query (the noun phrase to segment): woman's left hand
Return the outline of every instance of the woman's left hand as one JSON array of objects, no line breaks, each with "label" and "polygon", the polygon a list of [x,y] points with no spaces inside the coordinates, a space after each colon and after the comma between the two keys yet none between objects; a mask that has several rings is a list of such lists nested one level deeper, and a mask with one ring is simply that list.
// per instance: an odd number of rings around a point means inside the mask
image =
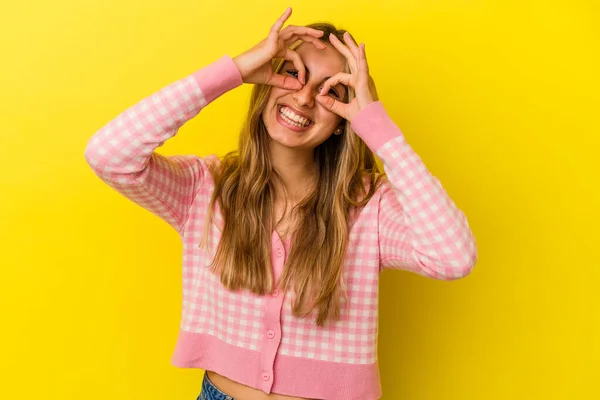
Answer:
[{"label": "woman's left hand", "polygon": [[[339,115],[350,122],[360,110],[369,104],[378,100],[377,94],[374,82],[370,76],[365,53],[364,43],[359,46],[355,43],[348,33],[344,33],[344,37],[346,44],[342,43],[335,35],[331,34],[329,39],[331,43],[340,53],[346,57],[351,73],[346,73],[342,72],[338,73],[327,80],[316,99],[319,103],[331,111]],[[355,92],[355,98],[349,103],[344,103],[322,93],[327,94],[332,86],[335,86],[338,82],[353,88]]]}]

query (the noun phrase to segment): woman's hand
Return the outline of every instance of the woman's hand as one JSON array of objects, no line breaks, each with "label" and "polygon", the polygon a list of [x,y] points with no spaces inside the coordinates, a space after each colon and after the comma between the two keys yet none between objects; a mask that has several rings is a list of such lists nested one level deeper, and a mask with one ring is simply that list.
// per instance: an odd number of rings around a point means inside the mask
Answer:
[{"label": "woman's hand", "polygon": [[[287,48],[297,40],[312,43],[317,49],[325,49],[326,45],[318,39],[324,32],[315,29],[290,25],[280,30],[293,11],[288,7],[283,15],[273,25],[267,38],[263,40],[252,48],[233,59],[242,76],[243,82],[248,83],[273,85],[286,89],[301,89],[305,83],[306,70],[298,53]],[[291,61],[298,72],[298,79],[273,73],[271,62],[272,58],[281,58]]]},{"label": "woman's hand", "polygon": [[[340,72],[327,80],[316,99],[321,104],[328,109],[350,122],[358,112],[367,105],[378,100],[378,97],[373,79],[369,76],[369,71],[365,53],[364,43],[359,46],[355,43],[348,33],[344,33],[344,37],[346,45],[339,40],[335,35],[330,34],[330,42],[340,53],[346,57],[351,73],[346,73]],[[349,103],[344,103],[326,95],[332,86],[341,83],[353,88],[355,92],[355,98]]]}]

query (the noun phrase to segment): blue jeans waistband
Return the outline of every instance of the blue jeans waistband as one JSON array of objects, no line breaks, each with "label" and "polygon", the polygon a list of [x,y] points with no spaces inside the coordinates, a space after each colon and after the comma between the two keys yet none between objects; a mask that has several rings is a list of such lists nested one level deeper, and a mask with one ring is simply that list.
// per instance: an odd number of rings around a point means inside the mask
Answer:
[{"label": "blue jeans waistband", "polygon": [[224,393],[215,386],[210,380],[207,373],[205,371],[202,385],[202,389],[200,394],[197,400],[235,400],[234,398]]}]

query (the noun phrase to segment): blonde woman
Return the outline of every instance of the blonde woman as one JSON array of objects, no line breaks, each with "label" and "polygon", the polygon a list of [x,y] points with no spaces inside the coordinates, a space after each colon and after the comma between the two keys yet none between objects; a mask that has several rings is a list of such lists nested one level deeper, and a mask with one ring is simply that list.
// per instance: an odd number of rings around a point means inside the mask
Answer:
[{"label": "blonde woman", "polygon": [[[166,221],[179,233],[183,243],[183,302],[180,330],[171,363],[177,367],[205,369],[199,400],[323,399],[330,400],[376,400],[382,395],[377,361],[378,287],[380,272],[386,268],[407,270],[434,279],[453,280],[469,274],[477,260],[476,244],[465,215],[458,209],[436,177],[432,176],[379,101],[368,68],[364,45],[357,45],[350,35],[328,24],[282,27],[291,15],[289,7],[271,28],[267,38],[236,58],[225,56],[133,105],[97,132],[88,143],[84,156],[95,173],[112,188]],[[214,100],[244,83],[254,84],[248,116],[240,135],[238,150],[223,156],[165,156],[154,151]],[[383,161],[383,173],[375,162],[375,154]],[[221,134],[218,129],[205,135]]]}]

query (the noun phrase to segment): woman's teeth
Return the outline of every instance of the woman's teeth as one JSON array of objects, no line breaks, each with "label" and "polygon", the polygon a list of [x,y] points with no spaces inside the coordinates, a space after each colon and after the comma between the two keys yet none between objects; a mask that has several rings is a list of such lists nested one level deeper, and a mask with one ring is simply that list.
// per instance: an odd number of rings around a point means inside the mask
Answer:
[{"label": "woman's teeth", "polygon": [[302,128],[308,127],[312,123],[309,119],[300,116],[296,114],[288,108],[284,106],[282,106],[279,111],[282,118],[288,123],[297,127]]}]

